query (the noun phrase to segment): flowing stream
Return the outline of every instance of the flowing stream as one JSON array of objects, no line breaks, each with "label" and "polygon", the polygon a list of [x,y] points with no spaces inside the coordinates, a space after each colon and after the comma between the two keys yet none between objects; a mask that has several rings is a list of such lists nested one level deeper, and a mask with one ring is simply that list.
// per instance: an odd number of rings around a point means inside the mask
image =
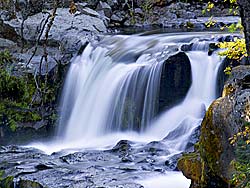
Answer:
[{"label": "flowing stream", "polygon": [[[88,45],[80,56],[76,57],[72,63],[67,75],[61,101],[61,108],[58,137],[53,143],[43,144],[36,143],[32,145],[49,153],[68,148],[74,149],[75,152],[80,148],[108,149],[113,147],[120,140],[128,140],[133,141],[135,146],[154,141],[161,141],[170,153],[160,157],[165,160],[170,158],[174,155],[184,151],[189,140],[195,129],[199,126],[204,115],[205,111],[216,97],[216,83],[217,73],[222,60],[215,51],[212,56],[208,56],[209,43],[216,40],[223,34],[207,33],[186,33],[184,34],[173,34],[136,35],[128,36],[124,35],[110,36],[106,36],[99,42],[94,42]],[[170,56],[179,52],[182,45],[194,43],[191,50],[185,52],[191,62],[192,76],[192,83],[188,92],[182,102],[177,104],[172,108],[159,114],[159,92],[162,69],[164,63]],[[146,187],[150,187],[153,183],[149,183],[156,181],[152,179],[140,182]],[[180,185],[180,187],[188,187],[189,182]],[[171,174],[166,177],[178,177],[179,175]],[[157,182],[165,182],[158,176]],[[157,185],[158,188],[162,186]]]}]

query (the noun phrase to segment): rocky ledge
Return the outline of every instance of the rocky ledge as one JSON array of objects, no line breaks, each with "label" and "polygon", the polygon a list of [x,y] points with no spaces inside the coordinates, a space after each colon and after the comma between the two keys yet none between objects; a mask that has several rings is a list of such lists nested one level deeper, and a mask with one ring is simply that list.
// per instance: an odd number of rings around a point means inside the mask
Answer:
[{"label": "rocky ledge", "polygon": [[164,142],[152,142],[145,145],[139,143],[135,143],[125,140],[121,140],[111,149],[102,151],[98,150],[87,150],[70,153],[67,151],[63,151],[47,155],[36,149],[13,146],[3,147],[0,148],[0,155],[1,159],[0,164],[0,186],[8,188],[16,187],[23,188],[40,188],[47,187],[51,188],[72,187],[87,187],[94,188],[98,187],[109,188],[143,188],[143,186],[135,182],[151,176],[164,174],[167,170],[175,170],[177,157],[175,156],[167,160],[162,157],[169,155],[169,151],[163,148],[167,148],[164,144]]}]

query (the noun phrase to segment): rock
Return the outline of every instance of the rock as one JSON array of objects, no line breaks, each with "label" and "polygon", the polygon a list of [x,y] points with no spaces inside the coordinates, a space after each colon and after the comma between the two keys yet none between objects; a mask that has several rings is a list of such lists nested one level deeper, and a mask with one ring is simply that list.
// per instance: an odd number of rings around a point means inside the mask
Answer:
[{"label": "rock", "polygon": [[188,178],[192,179],[191,187],[194,188],[198,188],[202,179],[202,164],[201,159],[199,155],[199,153],[189,153],[191,154],[186,154],[182,156],[182,157],[178,162],[178,169],[181,170],[185,177],[190,177]]},{"label": "rock", "polygon": [[[50,31],[49,37],[49,41],[50,45],[58,45],[62,39],[64,35],[70,35],[68,34],[77,35],[80,33],[89,32],[104,32],[106,31],[106,27],[101,19],[87,15],[82,14],[72,15],[69,13],[68,9],[60,8],[57,11],[57,15],[55,19],[54,23]],[[24,39],[28,41],[36,41],[36,40],[38,36],[38,31],[40,28],[40,22],[48,16],[45,14],[39,13],[29,17],[25,22],[24,27]],[[21,35],[20,31],[21,23],[14,20],[11,20],[13,21],[7,23],[14,27],[17,32],[18,32],[19,36]],[[95,12],[95,13],[91,12],[97,16],[98,13]],[[44,34],[46,33],[43,33],[42,40],[44,39]],[[90,12],[90,9],[86,9],[84,10],[89,10]]]},{"label": "rock", "polygon": [[168,147],[163,143],[158,141],[153,141],[149,143],[141,149],[141,152],[148,152],[152,154],[150,155],[156,155],[158,153],[165,153],[165,155],[169,154],[169,153],[166,148]]},{"label": "rock", "polygon": [[14,42],[10,40],[2,38],[0,38],[0,50],[8,50],[12,52],[16,50],[17,48],[17,44]]},{"label": "rock", "polygon": [[[27,71],[26,69],[26,65],[28,62],[31,56],[32,55],[24,54],[15,54],[15,57],[18,63],[19,64],[15,65],[14,69],[18,70],[19,69],[23,69],[23,70],[33,74],[39,74],[40,72],[40,64],[42,57],[43,56],[34,56],[27,67],[28,69]],[[43,65],[41,68],[41,75],[44,75],[48,73],[50,74],[55,68],[57,65],[55,59],[50,56],[48,56],[48,60],[47,63],[46,63],[44,59],[43,59],[42,63]],[[46,64],[47,64],[49,65],[47,66]]]},{"label": "rock", "polygon": [[[9,188],[14,188],[14,181],[13,183],[14,177],[13,176],[9,176],[4,178],[0,177],[0,187]],[[0,175],[2,175],[1,173]]]},{"label": "rock", "polygon": [[43,7],[43,1],[33,0],[16,0],[15,3],[15,10],[18,11],[16,12],[21,14],[22,18],[26,18],[31,15],[33,15],[42,11]]},{"label": "rock", "polygon": [[162,69],[162,72],[160,84],[159,105],[159,111],[162,111],[170,108],[183,100],[192,83],[192,78],[191,65],[189,60],[187,56],[184,52],[181,52],[177,54],[168,58],[165,62]]},{"label": "rock", "polygon": [[144,14],[144,13],[141,8],[135,8],[134,13],[136,15],[143,16]]},{"label": "rock", "polygon": [[184,44],[181,46],[181,50],[185,52],[186,51],[192,51],[193,43],[189,44]]},{"label": "rock", "polygon": [[118,152],[121,156],[125,156],[128,155],[131,150],[131,142],[126,140],[122,140],[118,142],[111,150],[113,152]]},{"label": "rock", "polygon": [[98,5],[97,4],[97,9],[95,10],[99,11],[103,11],[105,16],[109,18],[111,17],[112,13],[112,9],[109,4],[108,4],[105,2],[100,1]]},{"label": "rock", "polygon": [[167,160],[166,159],[165,164],[169,169],[167,170],[173,170],[178,171],[177,164],[177,163],[179,159],[182,155],[181,153],[177,154],[176,154],[172,156]]},{"label": "rock", "polygon": [[120,23],[124,21],[125,19],[125,12],[117,12],[111,16],[111,21]]},{"label": "rock", "polygon": [[195,13],[183,10],[180,10],[176,13],[178,18],[193,19],[197,18],[197,15],[196,17]]},{"label": "rock", "polygon": [[96,18],[100,17],[99,13],[87,7],[83,7],[85,8],[79,9],[79,10],[82,14],[94,17],[98,17]]},{"label": "rock", "polygon": [[16,42],[20,41],[21,38],[20,35],[18,35],[14,28],[8,24],[7,24],[0,19],[0,38],[2,38],[10,40],[14,42]]},{"label": "rock", "polygon": [[23,180],[21,179],[18,184],[18,187],[21,188],[29,188],[27,187],[32,188],[44,188],[42,185],[34,181],[28,180]]},{"label": "rock", "polygon": [[[201,187],[225,187],[229,186],[233,169],[230,162],[236,158],[233,146],[229,143],[229,139],[244,127],[244,122],[249,122],[250,90],[250,66],[239,66],[232,69],[232,73],[225,85],[222,97],[213,102],[206,113],[206,115],[202,122],[201,129],[201,134],[198,147],[195,155],[192,154],[192,159],[184,157],[179,161],[178,165],[179,169],[183,171],[185,176],[192,179],[192,188]],[[187,173],[192,171],[193,167],[199,167],[202,172],[202,180],[197,177]],[[197,166],[199,162],[197,161],[202,161],[202,166]]]},{"label": "rock", "polygon": [[80,3],[79,1],[79,3],[75,3],[76,6],[78,11],[81,12],[81,10],[87,7],[88,5],[88,3],[84,2]]},{"label": "rock", "polygon": [[0,19],[2,19],[4,21],[8,21],[12,19],[13,17],[14,19],[13,13],[12,15],[9,11],[5,10],[0,10]]}]

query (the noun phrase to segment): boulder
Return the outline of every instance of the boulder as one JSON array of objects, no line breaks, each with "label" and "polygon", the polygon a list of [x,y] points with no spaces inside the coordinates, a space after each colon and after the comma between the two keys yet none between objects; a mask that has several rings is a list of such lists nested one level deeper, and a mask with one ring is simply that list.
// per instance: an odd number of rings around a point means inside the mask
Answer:
[{"label": "boulder", "polygon": [[109,4],[108,4],[105,2],[100,1],[98,5],[97,4],[97,9],[95,10],[99,11],[103,11],[105,16],[109,18],[111,17],[112,13],[112,9]]},{"label": "boulder", "polygon": [[98,17],[96,18],[100,17],[99,13],[94,10],[87,7],[85,7],[83,8],[78,10],[83,14],[86,15],[93,17]]},{"label": "boulder", "polygon": [[[49,40],[59,42],[61,41],[63,36],[69,34],[78,34],[85,31],[96,32],[104,32],[106,31],[106,27],[101,19],[87,15],[81,14],[71,15],[67,9],[59,8],[61,9],[58,9],[56,18],[50,32],[49,39]],[[30,17],[25,21],[24,30],[24,38],[27,40],[36,40],[37,36],[37,29],[40,25],[41,19],[47,17],[41,13],[35,15]]]},{"label": "boulder", "polygon": [[191,65],[188,56],[183,52],[179,52],[179,53],[168,58],[164,63],[162,70],[162,72],[160,84],[159,105],[159,111],[162,111],[170,108],[180,102],[184,99],[190,87],[192,82],[192,78]]},{"label": "boulder", "polygon": [[[197,148],[196,155],[188,154],[188,156],[192,156],[190,161],[190,157],[183,156],[179,161],[178,164],[179,169],[183,171],[184,175],[192,180],[192,188],[201,187],[212,187],[216,188],[223,187],[227,187],[230,185],[230,181],[232,177],[233,168],[230,161],[236,158],[234,148],[229,142],[230,138],[241,130],[246,122],[249,122],[250,91],[250,66],[239,66],[234,68],[228,80],[225,84],[222,97],[213,102],[206,113],[205,117],[202,122],[201,129],[201,134]],[[192,172],[192,168],[198,165],[198,163],[202,163],[200,169],[202,178],[194,177],[194,174],[186,172]]]}]

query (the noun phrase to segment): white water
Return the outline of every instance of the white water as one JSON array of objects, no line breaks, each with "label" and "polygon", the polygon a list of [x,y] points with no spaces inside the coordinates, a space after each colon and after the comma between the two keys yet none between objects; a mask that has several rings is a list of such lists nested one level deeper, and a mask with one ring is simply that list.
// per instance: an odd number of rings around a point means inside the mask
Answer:
[{"label": "white water", "polygon": [[[175,153],[183,150],[188,139],[192,132],[199,124],[204,115],[204,111],[215,98],[216,80],[217,73],[221,60],[216,54],[208,56],[206,51],[208,47],[208,42],[197,42],[202,38],[209,40],[217,36],[214,34],[201,34],[190,34],[180,35],[163,34],[147,36],[114,36],[106,37],[99,43],[87,46],[82,55],[75,58],[68,73],[63,92],[61,104],[61,110],[59,126],[59,140],[46,145],[37,143],[32,145],[49,153],[67,148],[96,148],[111,147],[117,142],[122,139],[127,139],[140,142],[146,142],[163,139],[170,133],[166,141],[167,146]],[[181,44],[195,42],[193,46],[193,51],[187,53],[191,62],[193,82],[183,102],[156,117],[157,107],[157,101],[162,64],[171,54],[175,53]]]},{"label": "white water", "polygon": [[168,172],[167,174],[155,177],[152,177],[148,179],[140,181],[137,182],[142,185],[143,185],[144,188],[187,188],[190,186],[191,180],[186,179],[182,174],[181,172]]},{"label": "white water", "polygon": [[191,86],[186,97],[182,103],[174,107],[168,111],[162,114],[152,125],[147,132],[149,135],[156,136],[163,139],[167,134],[176,129],[175,134],[172,134],[172,139],[167,139],[168,147],[174,150],[178,151],[182,151],[185,147],[190,135],[193,131],[199,124],[204,115],[204,111],[208,108],[211,103],[216,97],[216,80],[217,74],[220,64],[222,60],[216,53],[211,56],[207,56],[207,52],[199,51],[192,51],[187,54],[190,60],[192,69],[192,77],[193,81]]},{"label": "white water", "polygon": [[[161,156],[167,158],[184,150],[191,134],[200,123],[206,109],[216,97],[215,93],[216,85],[216,76],[221,60],[216,54],[208,57],[207,52],[202,51],[207,49],[207,42],[197,42],[194,46],[193,52],[188,52],[187,54],[191,62],[192,72],[192,84],[183,102],[156,117],[157,107],[157,101],[162,64],[181,44],[196,41],[200,38],[212,38],[211,34],[206,35],[202,34],[190,35],[178,35],[160,34],[162,35],[142,36],[121,36],[107,37],[100,43],[87,46],[82,55],[76,58],[72,64],[68,73],[63,93],[62,100],[59,128],[59,140],[45,144],[37,143],[30,145],[49,153],[68,148],[75,150],[85,148],[106,149],[113,146],[120,140],[130,140],[141,143],[164,139],[164,143],[171,153],[170,156]],[[172,187],[181,179],[179,174],[167,174],[167,176],[158,177],[143,181],[145,187],[155,187],[160,188],[161,186],[152,186],[157,182],[170,182],[169,186],[165,185],[161,187]],[[185,180],[181,180],[179,187],[181,188],[188,187],[190,183]],[[168,179],[173,179],[173,182]]]}]

